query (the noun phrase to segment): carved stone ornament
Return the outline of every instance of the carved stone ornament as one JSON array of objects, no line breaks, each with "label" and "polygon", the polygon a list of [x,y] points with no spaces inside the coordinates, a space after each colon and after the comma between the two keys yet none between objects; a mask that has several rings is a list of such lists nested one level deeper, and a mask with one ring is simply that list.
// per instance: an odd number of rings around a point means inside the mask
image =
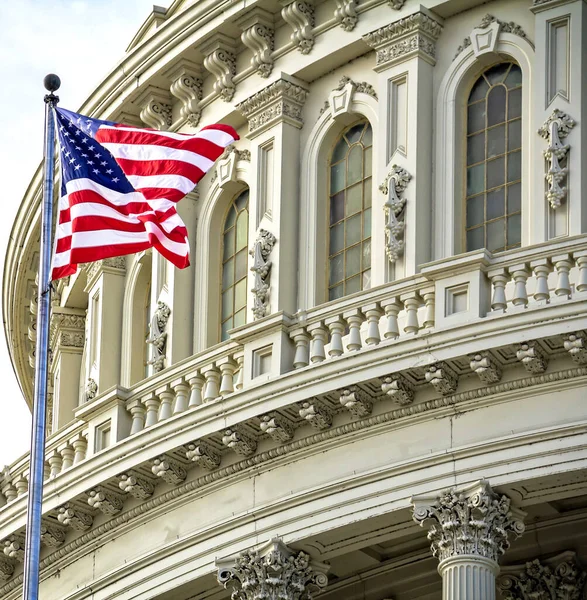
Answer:
[{"label": "carved stone ornament", "polygon": [[358,21],[358,15],[356,10],[358,5],[357,0],[336,0],[336,8],[334,13],[334,17],[344,31],[352,31],[355,27]]},{"label": "carved stone ornament", "polygon": [[458,376],[445,362],[438,362],[427,367],[425,371],[425,380],[432,385],[439,394],[446,395],[452,394],[456,391],[458,383]]},{"label": "carved stone ornament", "polygon": [[96,397],[98,390],[98,386],[95,380],[91,378],[88,378],[84,391],[84,398],[85,402],[89,402]]},{"label": "carved stone ornament", "polygon": [[405,4],[406,0],[388,0],[388,3],[391,8],[395,10],[401,10]]},{"label": "carved stone ornament", "polygon": [[414,400],[414,389],[411,383],[401,374],[396,374],[383,378],[381,390],[401,406],[406,406],[412,404]]},{"label": "carved stone ornament", "polygon": [[195,442],[187,445],[186,458],[191,461],[207,470],[211,471],[220,466],[221,459],[220,455],[207,444],[203,442]]},{"label": "carved stone ornament", "polygon": [[9,580],[14,572],[15,566],[13,561],[8,558],[4,556],[0,556],[0,581],[5,582]]},{"label": "carved stone ornament", "polygon": [[520,344],[517,348],[516,353],[517,359],[521,362],[526,370],[530,373],[535,374],[539,374],[544,372],[548,365],[548,359],[541,347],[536,341],[531,341]]},{"label": "carved stone ornament", "polygon": [[340,403],[345,408],[355,417],[364,417],[372,413],[373,403],[371,400],[363,390],[356,386],[351,386],[340,391]]},{"label": "carved stone ornament", "polygon": [[231,449],[241,456],[249,456],[253,454],[257,447],[257,442],[252,438],[236,428],[226,429],[223,433],[222,442],[227,448]]},{"label": "carved stone ornament", "polygon": [[497,562],[500,557],[510,545],[509,536],[519,537],[525,530],[523,520],[525,513],[511,506],[511,501],[507,496],[495,494],[488,482],[482,480],[460,491],[452,489],[444,492],[436,498],[428,496],[412,498],[414,520],[421,526],[428,526],[428,538],[431,543],[432,553],[441,561],[455,556],[472,555],[483,557]]},{"label": "carved stone ornament", "polygon": [[167,483],[171,485],[178,485],[186,479],[187,473],[183,466],[171,459],[165,456],[155,458],[152,462],[152,471],[154,475],[161,478]]},{"label": "carved stone ornament", "polygon": [[156,311],[155,311],[151,320],[150,327],[149,336],[145,342],[151,346],[151,357],[147,364],[152,366],[154,373],[160,372],[165,366],[165,355],[167,334],[165,330],[170,316],[171,310],[164,302],[158,302]]},{"label": "carved stone ornament", "polygon": [[314,44],[314,35],[313,31],[314,23],[314,8],[312,0],[307,1],[301,0],[280,0],[283,7],[281,11],[281,15],[284,20],[293,30],[290,38],[295,47],[303,54],[308,54],[311,50]]},{"label": "carved stone ornament", "polygon": [[251,157],[251,153],[248,149],[241,150],[237,149],[233,144],[229,144],[217,161],[216,167],[213,171],[211,179],[211,184],[218,180],[218,184],[221,188],[228,183],[237,181],[237,162],[242,160],[250,163]]},{"label": "carved stone ornament", "polygon": [[233,588],[231,600],[312,600],[314,592],[318,592],[327,586],[326,565],[313,563],[308,555],[303,552],[297,553],[288,547],[279,538],[275,538],[267,545],[258,551],[246,551],[233,558],[216,561],[219,583],[226,588]]},{"label": "carved stone ornament", "polygon": [[236,107],[249,121],[249,136],[254,137],[278,123],[285,122],[300,129],[303,125],[302,110],[309,91],[288,78],[283,77],[237,105]]},{"label": "carved stone ornament", "polygon": [[351,112],[351,107],[355,93],[364,93],[372,97],[376,100],[378,99],[376,92],[372,85],[366,82],[356,82],[344,75],[340,80],[338,86],[330,93],[329,97],[324,106],[320,111],[320,115],[330,108],[331,116],[335,119],[343,115],[346,115]]},{"label": "carved stone ornament", "polygon": [[317,400],[311,400],[309,401],[305,401],[299,404],[299,414],[301,418],[306,420],[313,428],[320,430],[328,429],[332,424],[332,413],[330,410]]},{"label": "carved stone ornament", "polygon": [[[51,350],[55,353],[59,347],[78,348],[83,348],[85,339],[85,316],[81,315],[62,312],[62,309],[56,307],[52,311],[50,322],[50,328],[49,341]],[[35,322],[34,335],[29,337],[35,337],[36,342],[36,320]]]},{"label": "carved stone ornament", "polygon": [[251,66],[261,77],[266,78],[269,76],[273,68],[274,62],[272,55],[274,48],[274,37],[273,14],[259,7],[255,7],[250,12],[246,13],[242,19],[237,22],[238,26],[242,28],[241,40],[246,47],[252,52],[252,57],[250,62]]},{"label": "carved stone ornament", "polygon": [[574,362],[579,365],[583,365],[587,364],[587,333],[583,331],[571,333],[565,337],[563,344],[565,349],[569,354]]},{"label": "carved stone ornament", "polygon": [[124,493],[128,493],[135,498],[143,500],[153,495],[154,489],[153,483],[133,472],[130,472],[119,475],[119,487]]},{"label": "carved stone ornament", "polygon": [[484,351],[470,355],[470,369],[475,372],[483,383],[491,384],[500,381],[502,374],[501,368],[497,363],[494,357],[488,351]]},{"label": "carved stone ornament", "polygon": [[15,534],[17,535],[11,535],[8,539],[4,540],[4,546],[3,551],[5,555],[18,561],[23,563],[25,555],[25,539],[24,535]]},{"label": "carved stone ornament", "polygon": [[396,64],[417,56],[434,65],[436,61],[436,42],[442,31],[442,25],[436,20],[421,12],[417,12],[365,35],[362,38],[367,44],[376,50],[376,70],[384,70]]},{"label": "carved stone ornament", "polygon": [[114,515],[121,511],[123,506],[123,498],[118,494],[113,493],[101,487],[88,491],[88,504],[93,508],[98,510],[107,515]]},{"label": "carved stone ornament", "polygon": [[96,279],[103,273],[112,273],[123,276],[126,271],[126,256],[120,256],[111,258],[104,259],[90,263],[84,263],[81,268],[87,273],[87,277],[86,292],[94,284]]},{"label": "carved stone ornament", "polygon": [[52,547],[57,547],[61,546],[64,542],[66,537],[66,533],[64,528],[54,525],[41,524],[41,541],[45,546]]},{"label": "carved stone ornament", "polygon": [[234,96],[235,90],[235,86],[233,79],[236,74],[236,58],[234,41],[229,37],[218,32],[201,50],[204,55],[204,67],[215,77],[214,90],[225,102],[230,102]]},{"label": "carved stone ornament", "polygon": [[379,188],[387,197],[383,207],[384,211],[385,222],[386,254],[390,262],[394,263],[402,253],[404,248],[403,234],[405,225],[404,216],[404,208],[406,200],[403,194],[412,176],[403,168],[393,164],[391,171]]},{"label": "carved stone ornament", "polygon": [[59,522],[65,526],[69,526],[78,531],[84,531],[90,528],[93,522],[93,519],[91,515],[83,511],[71,504],[68,503],[59,508],[57,517]]},{"label": "carved stone ornament", "polygon": [[567,551],[557,556],[544,560],[536,559],[523,565],[503,567],[501,576],[497,579],[497,586],[500,591],[502,600],[583,600],[587,578],[587,572],[579,565],[575,552]]},{"label": "carved stone ornament", "polygon": [[134,102],[141,108],[140,113],[140,117],[144,124],[151,128],[163,131],[169,129],[172,123],[172,108],[171,97],[168,91],[163,89],[148,86],[145,92]]},{"label": "carved stone ornament", "polygon": [[268,434],[273,440],[279,443],[285,442],[291,440],[293,437],[294,429],[292,423],[287,419],[276,413],[271,413],[273,414],[263,415],[260,419],[260,430]]},{"label": "carved stone ornament", "polygon": [[546,193],[546,197],[552,209],[556,209],[561,206],[563,200],[566,196],[567,190],[565,184],[568,174],[568,152],[571,146],[560,141],[567,137],[575,122],[570,116],[558,109],[554,109],[553,112],[538,131],[539,135],[547,141],[549,147],[543,152],[548,166],[545,177],[548,185]]},{"label": "carved stone ornament", "polygon": [[172,82],[170,86],[170,93],[181,102],[180,115],[191,127],[196,127],[200,121],[201,111],[199,104],[202,98],[202,90],[203,80],[201,74],[201,69],[199,65],[184,60],[168,75]]},{"label": "carved stone ornament", "polygon": [[268,299],[270,286],[269,283],[271,267],[271,262],[269,256],[276,241],[276,237],[270,232],[260,228],[256,241],[248,253],[253,257],[253,265],[250,270],[254,273],[254,286],[251,290],[253,297],[253,306],[252,311],[256,320],[268,315]]}]

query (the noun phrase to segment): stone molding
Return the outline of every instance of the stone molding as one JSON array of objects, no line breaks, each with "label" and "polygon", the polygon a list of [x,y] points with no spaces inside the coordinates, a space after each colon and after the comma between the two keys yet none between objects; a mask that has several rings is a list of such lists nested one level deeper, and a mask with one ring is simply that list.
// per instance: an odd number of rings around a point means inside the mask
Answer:
[{"label": "stone molding", "polygon": [[172,105],[171,94],[166,90],[152,86],[146,86],[143,92],[134,102],[140,107],[140,118],[143,123],[151,128],[164,131],[170,128],[172,123]]},{"label": "stone molding", "polygon": [[234,557],[215,561],[218,571],[218,582],[227,589],[232,588],[231,600],[256,600],[262,598],[268,600],[312,600],[314,591],[319,592],[327,586],[328,580],[326,573],[328,566],[311,560],[307,553],[297,552],[286,546],[280,538],[273,538],[268,544],[256,551],[247,550]]},{"label": "stone molding", "polygon": [[87,272],[87,280],[84,292],[88,292],[95,284],[97,280],[102,273],[111,273],[124,276],[126,272],[126,256],[120,256],[101,260],[90,263],[85,263],[82,268]]},{"label": "stone molding", "polygon": [[422,12],[417,12],[365,35],[361,38],[376,51],[376,71],[384,70],[394,65],[417,56],[434,65],[436,61],[436,42],[442,31],[442,25],[435,19]]},{"label": "stone molding", "polygon": [[302,110],[309,91],[285,75],[281,78],[237,105],[236,108],[249,120],[249,137],[254,137],[279,123],[287,123],[297,128],[303,127]]},{"label": "stone molding", "polygon": [[383,206],[385,222],[385,249],[388,260],[393,264],[403,252],[404,246],[403,234],[405,226],[404,208],[406,203],[406,198],[402,195],[412,177],[407,170],[394,164],[390,172],[379,187],[380,191],[388,197]]},{"label": "stone molding", "polygon": [[234,40],[225,34],[220,33],[216,33],[210,40],[201,47],[201,51],[204,55],[204,67],[215,77],[214,90],[223,101],[230,102],[234,96],[235,90],[235,84],[233,80],[236,74],[236,48]]},{"label": "stone molding", "polygon": [[378,100],[377,94],[372,85],[367,82],[356,82],[347,76],[343,76],[340,80],[338,86],[333,89],[323,107],[320,111],[319,115],[330,109],[332,118],[336,119],[351,112],[351,106],[356,93],[364,93],[370,96],[376,100]]},{"label": "stone molding", "polygon": [[252,311],[255,319],[260,319],[268,314],[269,304],[268,300],[270,287],[269,283],[272,263],[269,259],[273,247],[277,240],[275,236],[270,232],[264,229],[260,229],[253,246],[248,252],[253,258],[253,265],[250,270],[254,273],[254,285],[251,291],[253,295],[253,304]]},{"label": "stone molding", "polygon": [[241,19],[237,21],[238,26],[242,28],[241,40],[246,47],[253,53],[250,63],[255,72],[261,77],[266,78],[270,75],[273,68],[274,62],[272,55],[274,48],[274,24],[273,15],[269,12],[259,7],[255,7],[249,12],[244,15]]},{"label": "stone molding", "polygon": [[488,559],[496,563],[509,546],[509,536],[519,537],[526,530],[523,521],[525,512],[511,506],[511,501],[507,496],[496,494],[487,481],[482,480],[460,490],[452,489],[444,491],[438,496],[421,496],[412,498],[414,521],[423,527],[427,526],[432,552],[441,562],[459,556],[474,556]]},{"label": "stone molding", "polygon": [[82,349],[85,342],[85,321],[86,319],[84,314],[76,314],[69,312],[63,312],[67,310],[54,307],[51,312],[49,342],[50,347],[55,355],[58,349],[63,348]]},{"label": "stone molding", "polygon": [[196,127],[200,121],[201,111],[199,104],[202,98],[202,90],[203,80],[201,67],[195,63],[182,59],[179,64],[175,66],[168,76],[171,81],[170,90],[171,94],[181,102],[180,117],[192,127]]},{"label": "stone molding", "polygon": [[313,0],[279,0],[282,6],[281,15],[285,22],[291,27],[293,31],[290,37],[291,41],[298,50],[303,54],[307,54],[312,50],[314,43],[314,34],[313,29],[315,20]]}]

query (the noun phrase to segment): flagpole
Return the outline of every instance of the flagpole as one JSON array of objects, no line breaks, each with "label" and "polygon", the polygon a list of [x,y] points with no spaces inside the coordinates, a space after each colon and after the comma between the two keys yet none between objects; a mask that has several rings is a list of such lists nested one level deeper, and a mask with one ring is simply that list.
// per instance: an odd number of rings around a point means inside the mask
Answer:
[{"label": "flagpole", "polygon": [[45,445],[49,330],[51,286],[52,222],[54,174],[55,123],[53,110],[60,99],[53,93],[61,87],[58,75],[50,74],[44,78],[44,86],[50,93],[44,96],[45,106],[44,162],[42,212],[38,289],[38,301],[33,412],[30,459],[23,589],[23,600],[38,600],[39,590],[40,546]]}]

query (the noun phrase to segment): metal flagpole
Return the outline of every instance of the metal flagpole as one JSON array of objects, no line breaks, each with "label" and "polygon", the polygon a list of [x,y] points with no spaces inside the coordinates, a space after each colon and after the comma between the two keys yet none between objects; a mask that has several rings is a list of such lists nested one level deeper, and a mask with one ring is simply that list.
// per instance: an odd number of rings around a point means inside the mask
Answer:
[{"label": "metal flagpole", "polygon": [[48,353],[51,283],[50,279],[52,246],[52,214],[53,204],[55,131],[54,108],[60,99],[53,93],[61,86],[58,75],[50,74],[44,78],[44,86],[50,92],[45,97],[44,170],[38,292],[37,332],[36,343],[34,395],[29,478],[23,589],[23,600],[38,600],[39,588],[40,545],[45,447]]}]

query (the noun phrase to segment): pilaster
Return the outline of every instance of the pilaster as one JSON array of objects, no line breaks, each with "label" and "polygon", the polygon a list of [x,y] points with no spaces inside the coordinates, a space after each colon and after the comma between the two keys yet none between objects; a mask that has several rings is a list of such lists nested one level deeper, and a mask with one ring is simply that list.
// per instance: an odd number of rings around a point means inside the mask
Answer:
[{"label": "pilaster", "polygon": [[[433,70],[436,60],[436,42],[442,30],[441,19],[421,6],[418,11],[363,36],[363,40],[376,51],[375,70],[379,75],[378,90],[380,100],[378,104],[380,130],[387,144],[375,159],[379,162],[373,172],[389,173],[386,182],[379,181],[387,191],[374,201],[374,210],[379,212],[388,229],[393,228],[397,244],[391,244],[388,236],[388,259],[381,265],[385,272],[372,274],[373,281],[386,281],[412,275],[417,272],[420,265],[430,260],[431,255],[432,167]],[[394,202],[396,189],[390,189],[389,182],[391,174],[399,170],[418,175],[406,186],[401,203]],[[398,207],[390,219],[389,202]]]}]

